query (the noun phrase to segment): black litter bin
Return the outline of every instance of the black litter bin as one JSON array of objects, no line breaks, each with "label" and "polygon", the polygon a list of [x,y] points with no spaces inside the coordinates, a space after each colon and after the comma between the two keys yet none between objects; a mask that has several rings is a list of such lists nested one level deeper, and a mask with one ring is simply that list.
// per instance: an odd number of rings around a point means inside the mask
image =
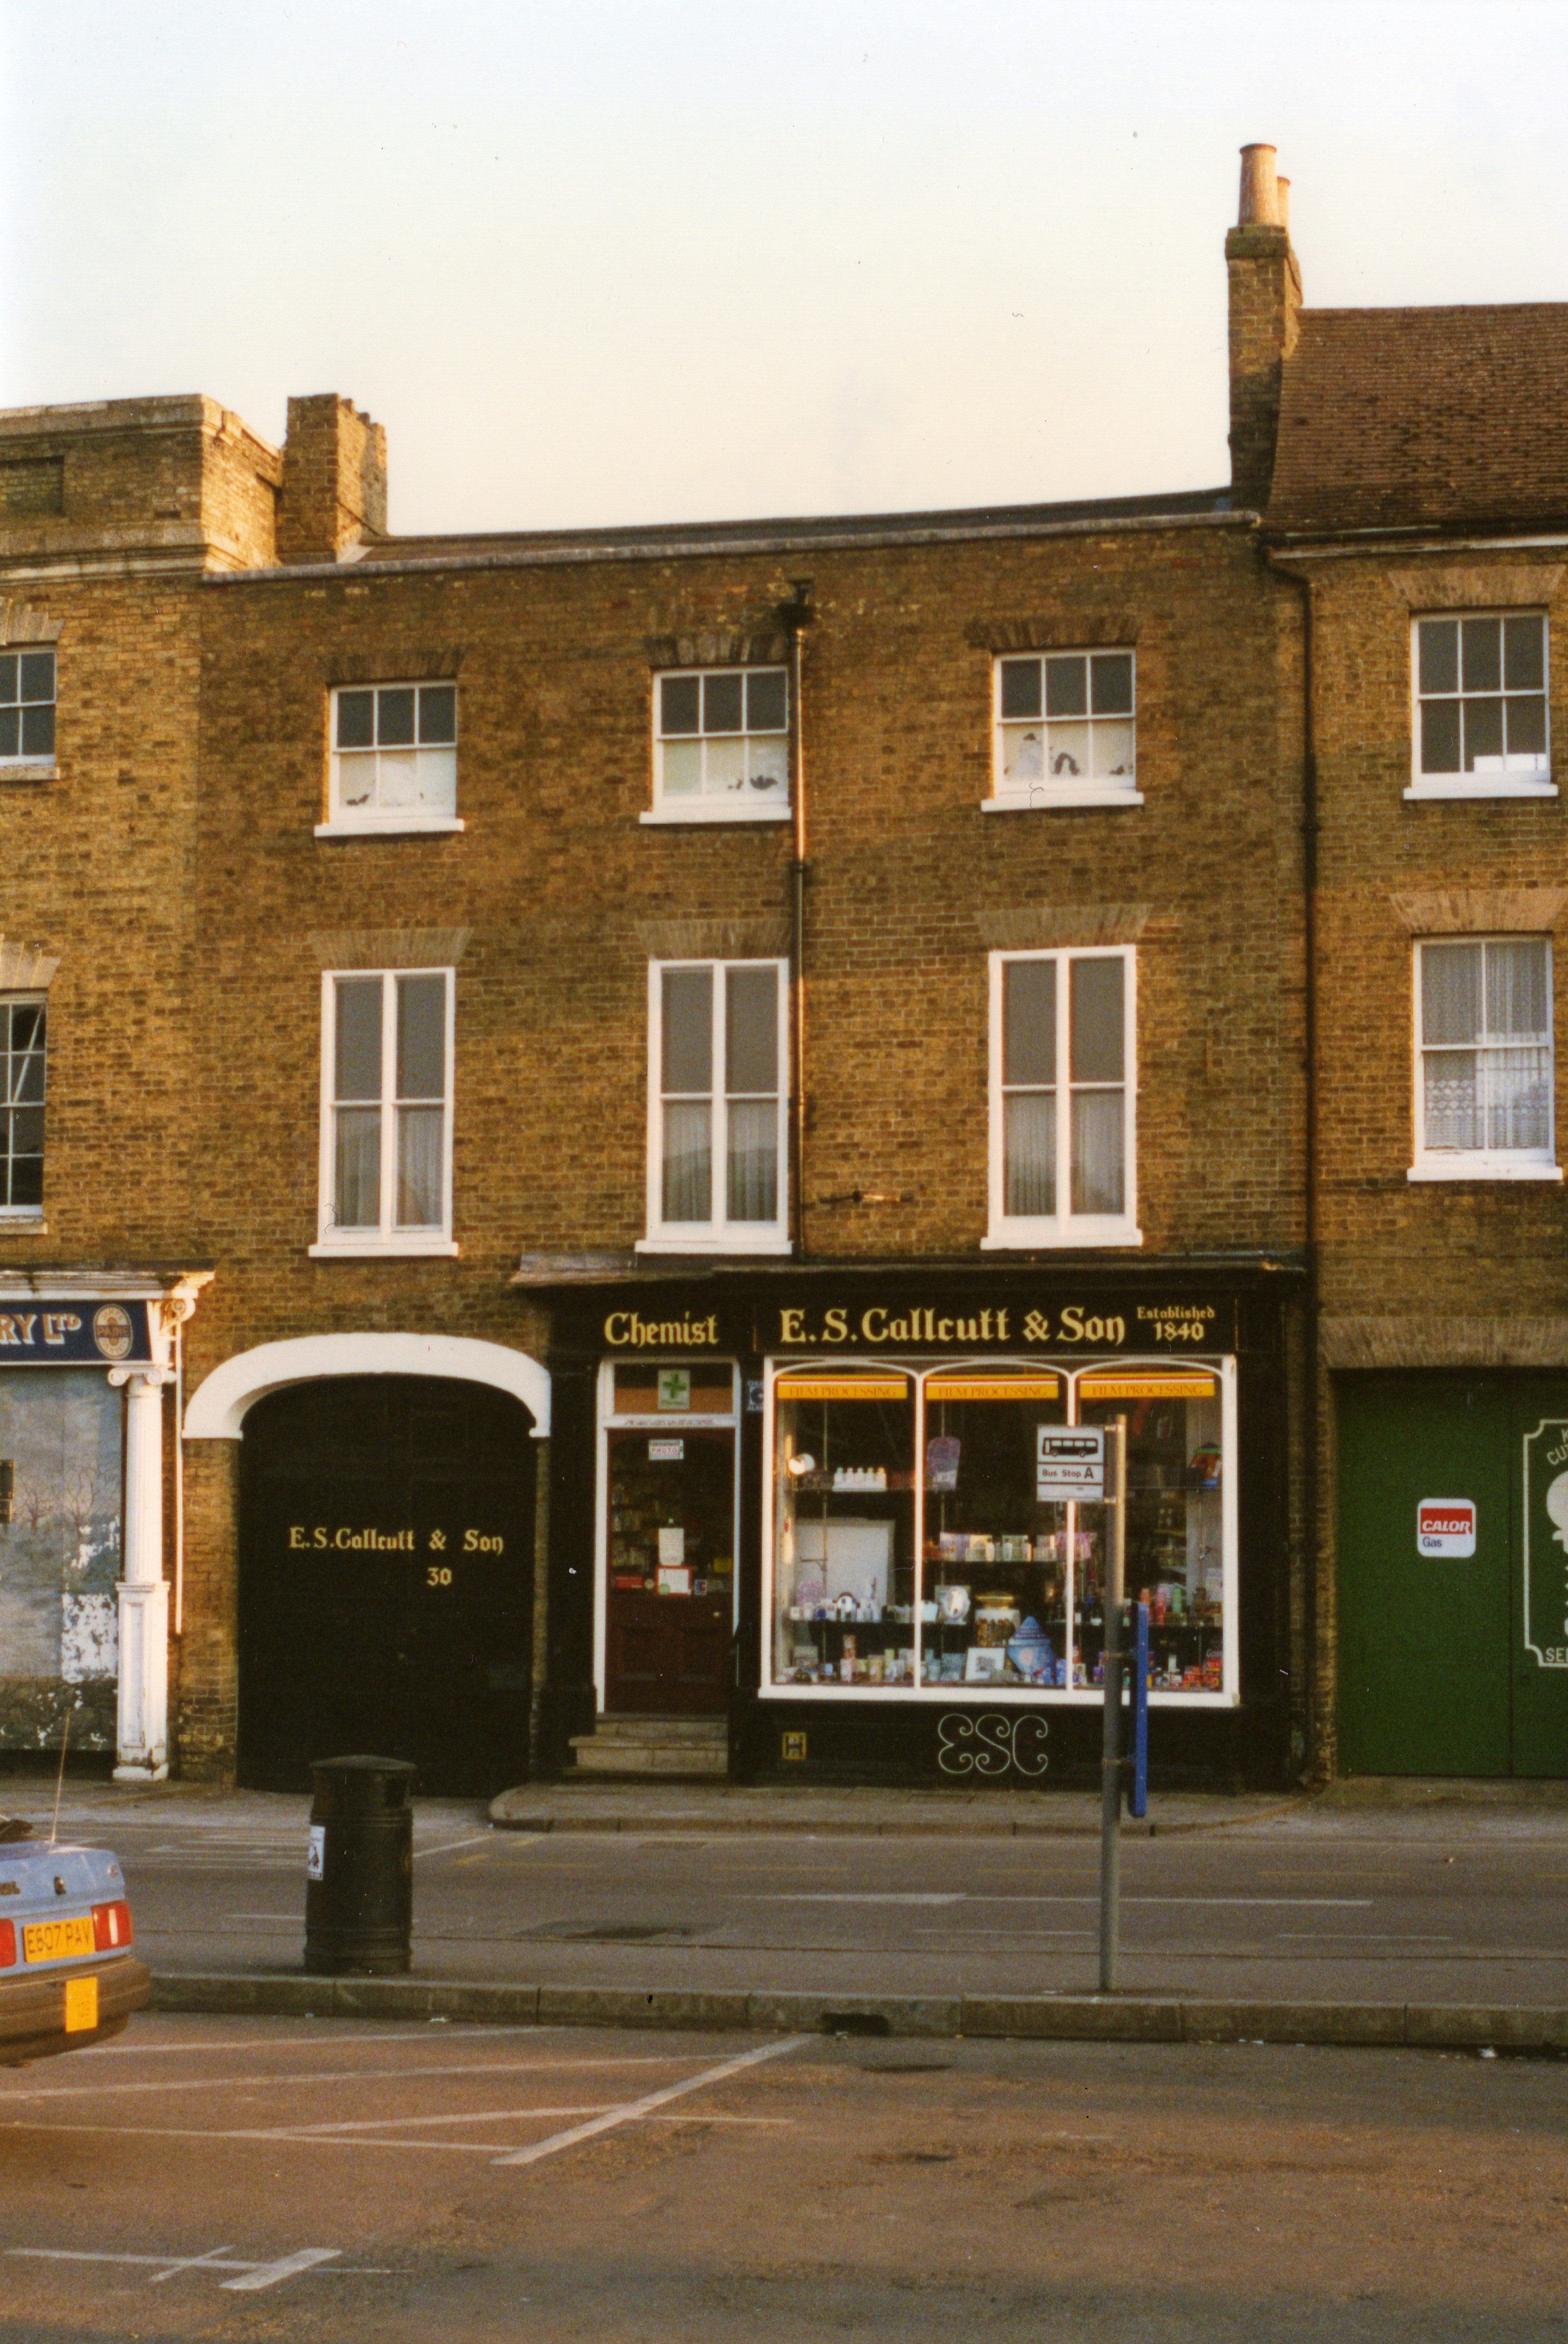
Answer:
[{"label": "black litter bin", "polygon": [[412,1897],[412,1814],[410,1799],[415,1767],[410,1762],[363,1755],[315,1763],[307,1876],[304,1965],[312,1974],[390,1975],[410,1970]]}]

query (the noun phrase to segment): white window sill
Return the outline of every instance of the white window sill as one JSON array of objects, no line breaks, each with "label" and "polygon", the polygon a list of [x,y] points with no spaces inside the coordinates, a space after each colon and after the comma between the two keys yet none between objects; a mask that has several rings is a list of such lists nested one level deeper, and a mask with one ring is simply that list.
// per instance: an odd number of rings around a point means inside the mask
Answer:
[{"label": "white window sill", "polygon": [[410,812],[365,820],[339,816],[315,826],[314,835],[320,839],[462,833],[466,825],[462,819],[453,816]]},{"label": "white window sill", "polygon": [[1422,776],[1403,791],[1403,798],[1410,803],[1429,800],[1480,800],[1507,798],[1554,799],[1559,793],[1557,786],[1547,778],[1490,776],[1472,774]]},{"label": "white window sill", "polygon": [[696,1228],[685,1233],[662,1235],[637,1240],[633,1249],[638,1253],[670,1255],[711,1255],[726,1256],[789,1255],[793,1242],[784,1231],[765,1231],[752,1235],[734,1228],[717,1232]]},{"label": "white window sill", "polygon": [[457,1258],[460,1248],[457,1241],[440,1236],[406,1235],[382,1237],[368,1231],[313,1244],[307,1249],[310,1258]]},{"label": "white window sill", "polygon": [[981,812],[987,813],[1050,811],[1064,808],[1140,806],[1144,802],[1143,793],[1136,789],[1097,784],[1066,785],[1040,783],[1031,792],[996,794],[981,802]]},{"label": "white window sill", "polygon": [[[875,1686],[865,1682],[829,1684],[771,1681],[758,1689],[761,1701],[835,1702],[876,1701],[945,1706],[963,1705],[1029,1709],[1052,1705],[1103,1710],[1103,1692],[1098,1686],[1051,1687],[963,1681],[916,1686],[908,1683]],[[1235,1691],[1208,1692],[1150,1689],[1148,1704],[1176,1710],[1236,1708],[1239,1700]]]},{"label": "white window sill", "polygon": [[1542,1162],[1512,1162],[1507,1159],[1472,1157],[1454,1159],[1452,1163],[1428,1162],[1411,1168],[1406,1174],[1409,1182],[1476,1181],[1495,1182],[1520,1181],[1562,1182],[1564,1175],[1561,1167]]},{"label": "white window sill", "polygon": [[1143,1233],[1134,1223],[1121,1219],[1083,1217],[1066,1224],[1036,1222],[1005,1225],[1002,1233],[990,1232],[980,1240],[980,1250],[1080,1249],[1106,1246],[1142,1246]]},{"label": "white window sill", "polygon": [[786,803],[724,798],[702,798],[687,803],[665,803],[640,813],[639,822],[645,825],[723,825],[747,823],[783,823],[791,819],[791,806]]},{"label": "white window sill", "polygon": [[42,782],[56,779],[57,768],[55,760],[5,759],[0,761],[0,780],[14,780]]},{"label": "white window sill", "polygon": [[0,1208],[0,1238],[22,1236],[42,1236],[48,1234],[48,1224],[41,1213],[14,1208]]}]

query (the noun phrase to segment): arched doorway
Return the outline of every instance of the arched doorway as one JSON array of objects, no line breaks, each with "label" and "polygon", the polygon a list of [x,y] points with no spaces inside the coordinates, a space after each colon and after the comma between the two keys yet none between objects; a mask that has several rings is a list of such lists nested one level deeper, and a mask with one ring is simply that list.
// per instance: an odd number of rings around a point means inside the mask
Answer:
[{"label": "arched doorway", "polygon": [[240,1476],[238,1776],[249,1788],[308,1789],[310,1760],[364,1750],[413,1761],[421,1791],[463,1796],[489,1793],[527,1776],[533,1577],[535,1420],[517,1398],[479,1383],[404,1374],[370,1374],[297,1382],[258,1399],[244,1416]]}]

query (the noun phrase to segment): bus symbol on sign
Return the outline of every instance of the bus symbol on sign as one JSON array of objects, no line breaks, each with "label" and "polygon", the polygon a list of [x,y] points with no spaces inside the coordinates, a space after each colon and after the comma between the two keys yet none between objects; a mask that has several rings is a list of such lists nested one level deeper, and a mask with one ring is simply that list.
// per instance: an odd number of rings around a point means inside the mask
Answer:
[{"label": "bus symbol on sign", "polygon": [[1423,1556],[1464,1558],[1475,1555],[1476,1510],[1474,1501],[1465,1499],[1423,1499],[1417,1503],[1417,1551]]}]

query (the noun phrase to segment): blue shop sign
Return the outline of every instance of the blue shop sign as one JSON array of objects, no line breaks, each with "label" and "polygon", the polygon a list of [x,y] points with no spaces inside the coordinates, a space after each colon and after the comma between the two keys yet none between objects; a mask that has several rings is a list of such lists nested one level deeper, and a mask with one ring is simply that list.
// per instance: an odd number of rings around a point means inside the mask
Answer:
[{"label": "blue shop sign", "polygon": [[0,1310],[0,1366],[110,1365],[150,1362],[152,1356],[147,1301],[95,1301],[90,1298],[55,1299],[29,1297],[24,1301],[7,1301]]}]

